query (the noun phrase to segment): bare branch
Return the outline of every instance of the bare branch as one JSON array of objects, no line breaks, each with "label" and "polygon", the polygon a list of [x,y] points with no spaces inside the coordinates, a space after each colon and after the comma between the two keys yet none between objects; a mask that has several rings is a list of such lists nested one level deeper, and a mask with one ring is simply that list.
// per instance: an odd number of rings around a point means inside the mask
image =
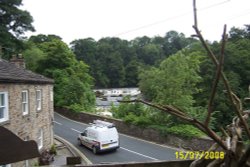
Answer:
[{"label": "bare branch", "polygon": [[197,21],[197,11],[196,4],[196,0],[193,0],[193,4],[194,16],[194,26],[197,27],[199,26],[196,24],[198,24]]},{"label": "bare branch", "polygon": [[216,76],[213,84],[212,91],[209,101],[208,106],[208,111],[207,116],[205,122],[205,124],[207,127],[210,121],[211,115],[213,111],[212,108],[213,103],[216,92],[216,90],[219,80],[220,79],[223,67],[224,59],[224,54],[225,46],[227,38],[226,33],[226,26],[225,24],[223,33],[222,38],[222,42],[221,53],[218,68],[217,66]]},{"label": "bare branch", "polygon": [[136,100],[131,100],[125,101],[127,100],[120,101],[118,102],[128,103],[137,102],[142,103],[147,105],[158,109],[162,111],[177,117],[187,122],[188,123],[193,125],[206,134],[210,137],[216,142],[224,149],[227,150],[227,147],[220,137],[212,130],[208,127],[203,124],[199,121],[186,115],[183,115],[183,112],[179,111],[179,110],[169,106],[166,109],[166,105],[165,107],[147,102],[143,100],[135,99]]},{"label": "bare branch", "polygon": [[224,150],[228,150],[228,148],[225,143],[222,139],[222,138],[217,135],[214,131],[207,126],[203,124],[198,121],[197,123],[205,129],[207,135],[210,137],[221,146]]},{"label": "bare branch", "polygon": [[[190,165],[190,167],[202,166],[204,165],[200,165],[205,161],[204,155],[201,159],[194,160]],[[218,145],[219,144],[215,143],[209,148],[208,152],[215,151],[218,147]]]},{"label": "bare branch", "polygon": [[166,105],[162,106],[162,107],[175,112],[183,116],[187,116],[186,113],[182,112],[178,107],[178,109],[174,107],[167,105]]},{"label": "bare branch", "polygon": [[193,120],[193,119],[185,115],[180,111],[172,110],[172,108],[171,107],[165,108],[167,106],[163,106],[165,107],[155,104],[153,104],[149,102],[147,102],[143,100],[135,99],[136,100],[131,100],[125,101],[127,100],[118,101],[121,102],[126,103],[139,102],[147,105],[158,109],[162,111],[177,117],[187,122],[191,123]]},{"label": "bare branch", "polygon": [[[243,117],[239,108],[234,102],[234,99],[232,93],[231,86],[230,88],[229,83],[223,71],[221,71],[221,75],[224,85],[226,89],[229,93],[228,92],[229,99],[234,108],[234,110],[242,123],[245,131],[246,131],[248,137],[250,140],[250,132],[249,127],[247,123]],[[193,27],[197,35],[203,46],[207,52],[209,56],[213,62],[216,66],[218,69],[219,63],[215,56],[211,50],[208,46],[208,45],[205,41],[197,26],[198,23],[193,26]],[[193,6],[194,10],[195,13],[194,14],[196,18],[196,6]],[[195,0],[193,4],[196,5]]]},{"label": "bare branch", "polygon": [[231,92],[233,97],[235,101],[235,104],[238,105],[239,110],[242,115],[243,115],[243,109],[241,100],[239,99],[237,95],[232,92]]},{"label": "bare branch", "polygon": [[222,126],[221,128],[220,126],[221,133],[222,131],[223,136],[228,137],[229,137],[229,135]]},{"label": "bare branch", "polygon": [[223,159],[215,159],[215,160],[211,162],[206,166],[209,167],[214,167],[219,165],[223,163]]},{"label": "bare branch", "polygon": [[247,150],[246,150],[244,155],[240,158],[238,165],[238,167],[240,167],[244,166],[244,163],[245,165],[247,161],[250,157],[250,146],[248,146]]}]

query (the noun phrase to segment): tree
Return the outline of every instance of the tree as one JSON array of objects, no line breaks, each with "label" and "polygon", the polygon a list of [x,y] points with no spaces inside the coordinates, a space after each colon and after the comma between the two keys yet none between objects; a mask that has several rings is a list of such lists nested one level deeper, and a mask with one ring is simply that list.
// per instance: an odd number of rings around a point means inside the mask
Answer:
[{"label": "tree", "polygon": [[103,62],[105,66],[104,71],[106,75],[109,79],[109,86],[114,87],[123,87],[125,84],[125,70],[123,65],[123,61],[119,52],[112,52],[114,53],[110,53],[105,59],[104,62]]},{"label": "tree", "polygon": [[229,41],[234,41],[242,39],[250,39],[250,25],[245,25],[245,28],[240,28],[232,27],[230,31],[229,32]]},{"label": "tree", "polygon": [[5,0],[1,0],[0,3],[0,44],[3,48],[4,56],[8,59],[14,50],[18,50],[23,49],[22,43],[20,40],[21,35],[22,35],[27,31],[33,31],[35,30],[31,23],[33,22],[33,17],[28,13],[30,12],[24,11],[19,8],[18,7],[22,5],[22,0],[10,0],[12,1]]},{"label": "tree", "polygon": [[200,58],[198,54],[193,53],[189,55],[185,55],[185,51],[181,51],[166,59],[161,63],[159,68],[154,68],[141,74],[140,75],[140,80],[139,84],[140,88],[145,95],[153,101],[158,103],[162,105],[170,105],[177,106],[182,109],[186,111],[192,110],[193,105],[195,101],[194,100],[193,95],[200,91],[195,87],[200,81],[201,83],[201,78],[198,73],[199,71]]},{"label": "tree", "polygon": [[138,59],[142,60],[143,63],[149,65],[155,65],[157,61],[158,63],[163,60],[164,56],[164,53],[162,49],[159,45],[153,44],[148,44],[144,46],[139,49]]},{"label": "tree", "polygon": [[70,43],[71,47],[71,49],[74,53],[75,54],[77,59],[80,60],[82,60],[89,65],[92,66],[94,65],[94,61],[96,58],[95,53],[96,55],[96,41],[92,38],[86,38],[88,39],[84,39],[74,40],[74,41]]},{"label": "tree", "polygon": [[[225,71],[232,71],[236,73],[240,76],[240,85],[236,85],[236,86],[240,86],[243,90],[247,90],[248,86],[249,86],[250,76],[250,39],[244,38],[245,39],[241,39],[234,42],[230,42],[228,43],[227,48],[225,52],[227,59],[225,59]],[[246,92],[244,91],[235,89],[238,91],[236,91],[237,95],[239,93]],[[241,94],[243,98],[246,94]]]},{"label": "tree", "polygon": [[[37,72],[51,78],[55,80],[54,90],[55,94],[55,106],[60,107],[66,107],[76,111],[90,111],[93,107],[95,103],[95,96],[92,90],[93,82],[93,78],[89,74],[89,66],[81,61],[77,61],[73,52],[69,49],[67,45],[58,38],[52,35],[48,36],[42,35],[36,36],[38,37],[33,36],[30,41],[28,41],[30,48],[24,52],[26,58],[31,58],[29,65]],[[33,43],[34,39],[37,42]]]},{"label": "tree", "polygon": [[[214,52],[211,49],[207,43],[204,39],[198,27],[197,20],[197,15],[196,0],[193,0],[194,19],[194,23],[193,27],[195,31],[197,36],[201,42],[209,57],[212,61],[216,68],[214,81],[213,79],[211,94],[208,101],[208,107],[205,119],[204,121],[201,121],[189,114],[186,114],[182,109],[174,107],[170,105],[160,105],[147,102],[143,100],[133,100],[127,102],[140,102],[155,108],[172,115],[194,126],[207,135],[213,139],[215,143],[208,151],[214,151],[220,146],[225,152],[225,157],[223,154],[223,159],[215,159],[207,162],[205,156],[193,161],[190,166],[193,167],[202,166],[206,165],[211,167],[218,166],[238,167],[249,166],[250,156],[250,145],[249,147],[250,131],[249,126],[247,122],[250,114],[248,110],[244,110],[242,102],[237,95],[233,92],[229,82],[223,70],[224,59],[225,53],[225,47],[227,40],[226,29],[226,25],[224,26],[223,35],[221,43],[221,50],[219,58],[215,56]],[[228,125],[225,129],[221,127],[221,136],[213,131],[210,126],[212,115],[214,111],[212,107],[214,103],[216,93],[218,89],[218,86],[220,79],[223,84],[225,88],[225,92],[232,107],[230,112],[234,112],[236,116],[233,118],[232,123]],[[245,138],[248,140],[245,143],[243,133],[245,133]],[[249,101],[249,98],[245,99]]]},{"label": "tree", "polygon": [[30,41],[36,44],[40,44],[46,42],[50,42],[54,39],[58,40],[62,40],[62,38],[56,35],[50,35],[38,34],[40,35],[32,36],[30,37],[29,40]]},{"label": "tree", "polygon": [[34,44],[35,43],[30,42],[26,42],[25,44],[27,48],[28,49],[25,49],[22,53],[24,56],[26,67],[28,69],[32,71],[37,71],[37,67],[40,65],[38,63],[47,56],[46,53],[45,53]]},{"label": "tree", "polygon": [[37,68],[37,72],[41,73],[49,77],[52,77],[52,74],[53,70],[58,69],[64,69],[73,65],[76,60],[75,61],[75,56],[71,51],[66,44],[61,41],[62,40],[53,39],[53,40],[48,42],[44,42],[37,46],[43,51],[43,52],[47,54],[47,55],[44,59],[40,60]]},{"label": "tree", "polygon": [[127,87],[132,87],[137,86],[138,82],[139,64],[136,60],[131,60],[127,66],[125,68],[125,82]]},{"label": "tree", "polygon": [[164,38],[163,51],[164,49],[165,55],[167,55],[168,56],[174,54],[180,50],[184,48],[189,44],[190,44],[192,40],[190,39],[185,38],[185,35],[183,33],[179,33],[175,31],[171,31],[167,32]]}]

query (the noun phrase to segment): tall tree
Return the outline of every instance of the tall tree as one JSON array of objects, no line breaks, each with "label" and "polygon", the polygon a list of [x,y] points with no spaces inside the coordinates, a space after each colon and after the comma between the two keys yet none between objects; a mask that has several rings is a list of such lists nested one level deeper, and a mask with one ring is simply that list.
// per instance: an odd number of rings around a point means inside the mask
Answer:
[{"label": "tall tree", "polygon": [[196,86],[200,81],[201,83],[201,78],[198,73],[200,66],[200,56],[196,53],[188,54],[184,51],[180,51],[166,59],[161,63],[159,68],[154,68],[148,71],[143,72],[140,76],[140,80],[139,84],[141,89],[144,94],[148,94],[151,100],[163,105],[172,105],[177,106],[182,109],[186,111],[191,111],[195,101],[193,95],[199,91]]},{"label": "tall tree", "polygon": [[71,51],[66,44],[59,40],[55,39],[54,40],[47,42],[41,43],[39,46],[39,47],[43,52],[47,54],[47,56],[39,62],[39,67],[38,65],[37,71],[40,73],[42,73],[47,76],[52,77],[52,74],[53,70],[58,69],[64,69],[72,66],[76,60],[75,59],[75,55]]},{"label": "tall tree", "polygon": [[[31,66],[35,71],[51,78],[55,79],[54,93],[55,91],[55,106],[62,107],[68,107],[74,110],[80,111],[85,110],[90,110],[90,108],[94,106],[95,102],[95,98],[94,94],[92,90],[93,82],[93,78],[89,74],[89,67],[85,63],[81,61],[77,61],[74,54],[66,44],[60,40],[57,36],[52,36],[41,35],[37,36],[33,36],[29,42],[31,47],[24,52],[26,58],[31,58],[29,64],[33,63],[36,65]],[[35,41],[33,44],[34,39],[40,39]],[[39,40],[41,39],[47,39],[45,40]],[[32,52],[35,55],[31,55]]]},{"label": "tall tree", "polygon": [[33,22],[33,18],[32,17],[29,13],[30,12],[22,10],[19,8],[22,4],[22,0],[1,0],[0,3],[0,45],[2,46],[5,58],[9,58],[10,54],[16,50],[18,50],[23,49],[22,42],[19,40],[24,33],[24,32],[29,31],[33,31],[35,30],[31,23]]},{"label": "tall tree", "polygon": [[138,86],[138,79],[139,63],[135,60],[131,60],[127,66],[125,68],[125,82],[127,87],[133,87]]},{"label": "tall tree", "polygon": [[158,62],[158,63],[163,60],[164,56],[164,53],[162,49],[159,45],[153,44],[148,44],[144,46],[140,49],[140,54],[138,54],[138,58],[141,59],[144,64],[151,65],[155,65],[156,62]]},{"label": "tall tree", "polygon": [[36,44],[40,44],[45,42],[49,42],[53,40],[53,39],[62,40],[62,38],[56,35],[50,35],[38,34],[40,35],[32,36],[30,37],[29,40],[30,41]]},{"label": "tall tree", "polygon": [[168,32],[167,32],[164,38],[164,43],[163,47],[165,54],[166,55],[168,56],[174,54],[184,48],[194,40],[192,39],[186,38],[184,34],[183,33],[179,33],[175,31],[170,31]]},{"label": "tall tree", "polygon": [[232,27],[229,32],[229,40],[231,41],[235,41],[240,39],[244,39],[245,38],[250,39],[250,25],[245,25],[245,27],[244,28],[240,28]]},{"label": "tall tree", "polygon": [[106,57],[106,58],[104,63],[106,67],[105,69],[104,67],[104,73],[105,71],[106,75],[109,79],[109,86],[114,87],[123,87],[125,84],[125,70],[123,65],[123,61],[119,52],[114,52],[110,54]]}]

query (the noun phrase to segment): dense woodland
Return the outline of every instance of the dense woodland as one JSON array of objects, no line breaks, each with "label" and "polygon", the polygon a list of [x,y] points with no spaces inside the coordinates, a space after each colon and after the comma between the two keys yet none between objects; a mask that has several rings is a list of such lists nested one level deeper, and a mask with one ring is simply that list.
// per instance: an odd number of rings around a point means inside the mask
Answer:
[{"label": "dense woodland", "polygon": [[[91,38],[81,39],[77,39],[71,42],[69,46],[63,42],[61,38],[55,34],[47,35],[42,34],[26,38],[23,36],[24,32],[35,30],[32,24],[33,19],[29,13],[18,8],[21,4],[22,0],[14,0],[10,1],[0,1],[0,36],[1,56],[5,59],[10,59],[12,54],[22,53],[26,61],[27,68],[35,72],[42,74],[55,80],[55,107],[67,107],[75,111],[94,111],[95,97],[92,88],[129,87],[139,87],[143,93],[143,98],[149,101],[162,105],[173,105],[203,120],[211,90],[211,86],[215,73],[215,69],[212,63],[207,57],[206,53],[197,39],[192,37],[187,37],[182,33],[174,31],[168,31],[164,37],[156,36],[151,38],[146,36],[142,37],[138,37],[130,41],[112,37],[103,38],[97,41]],[[225,50],[225,55],[224,70],[234,91],[238,97],[243,98],[248,96],[248,89],[250,81],[250,26],[247,22],[244,27],[238,28],[234,27],[230,29],[228,41]],[[182,134],[189,128],[188,135],[196,135],[198,132],[191,127],[168,115],[163,115],[154,109],[148,108],[140,104],[122,104],[117,108],[113,107],[113,111],[116,117],[141,126],[149,126],[158,128],[167,127],[167,132]],[[214,112],[212,118],[212,122],[217,121],[217,124],[211,124],[212,128],[216,129],[231,122],[232,116],[230,109],[230,103],[224,98],[226,94],[220,82],[213,107]],[[214,52],[219,55],[220,51],[220,41],[207,41]]]}]

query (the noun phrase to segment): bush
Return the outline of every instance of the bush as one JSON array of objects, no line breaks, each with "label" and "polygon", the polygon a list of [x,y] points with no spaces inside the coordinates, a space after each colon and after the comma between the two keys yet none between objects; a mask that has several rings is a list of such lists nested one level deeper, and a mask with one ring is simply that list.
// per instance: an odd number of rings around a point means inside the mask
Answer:
[{"label": "bush", "polygon": [[84,107],[80,106],[82,105],[77,104],[73,104],[65,108],[69,109],[69,110],[74,112],[77,113],[83,112],[85,110]]},{"label": "bush", "polygon": [[149,119],[145,116],[136,116],[132,113],[130,113],[123,119],[125,122],[132,123],[134,125],[136,125],[142,127],[148,127],[151,123]]},{"label": "bush", "polygon": [[52,154],[57,155],[57,152],[55,144],[53,144],[50,149],[49,153]]},{"label": "bush", "polygon": [[173,126],[169,128],[166,129],[166,132],[172,134],[182,137],[190,138],[195,137],[200,137],[206,135],[199,130],[193,126],[191,125],[180,124],[180,125]]}]

